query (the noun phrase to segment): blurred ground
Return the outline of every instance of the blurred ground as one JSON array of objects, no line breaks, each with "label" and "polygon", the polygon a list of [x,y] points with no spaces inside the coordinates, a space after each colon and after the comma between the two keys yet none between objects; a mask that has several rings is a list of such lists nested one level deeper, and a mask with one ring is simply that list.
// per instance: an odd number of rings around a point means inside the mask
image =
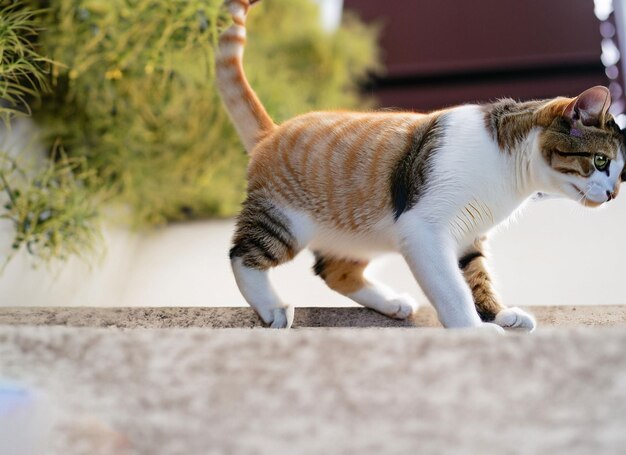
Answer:
[{"label": "blurred ground", "polygon": [[544,329],[530,336],[510,334],[503,337],[486,332],[396,329],[305,329],[288,331],[225,329],[115,329],[1,326],[0,333],[0,368],[5,378],[36,389],[48,396],[55,416],[49,454],[239,454],[290,453],[306,454],[495,453],[621,453],[626,441],[626,356],[622,355],[626,340],[625,329]]},{"label": "blurred ground", "polygon": [[[137,234],[117,229],[108,229],[109,250],[105,261],[92,269],[72,261],[53,272],[45,269],[33,270],[23,254],[11,262],[0,279],[0,306],[241,306],[245,304],[236,287],[229,265],[228,252],[233,226],[232,220],[176,224],[149,233]],[[626,257],[626,242],[623,235],[626,224],[626,195],[622,196],[600,209],[585,209],[570,201],[551,200],[528,203],[518,221],[492,235],[491,262],[504,303],[511,306],[540,305],[626,305],[623,289],[623,262]],[[311,273],[313,258],[306,250],[291,263],[277,269],[273,275],[279,294],[297,306],[352,306],[349,300],[327,289],[322,281]],[[368,273],[401,291],[412,293],[425,301],[406,266],[399,256],[390,255],[373,262]],[[8,245],[8,231],[0,232],[0,240]]]}]

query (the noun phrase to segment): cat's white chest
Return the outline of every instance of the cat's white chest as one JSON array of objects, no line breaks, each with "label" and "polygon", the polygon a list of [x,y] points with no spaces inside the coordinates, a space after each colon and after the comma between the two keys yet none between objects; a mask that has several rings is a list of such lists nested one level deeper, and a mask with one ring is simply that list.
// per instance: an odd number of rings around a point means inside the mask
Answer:
[{"label": "cat's white chest", "polygon": [[459,250],[464,250],[471,246],[476,240],[497,226],[509,219],[519,208],[524,201],[518,197],[501,191],[500,193],[480,194],[480,192],[472,193],[465,201],[458,204],[455,211],[451,212],[446,222],[450,233],[457,243]]},{"label": "cat's white chest", "polygon": [[502,152],[484,127],[484,116],[479,106],[463,106],[451,112],[447,120],[446,134],[433,160],[431,184],[416,208],[424,217],[448,230],[461,250],[472,244],[476,239],[510,217],[524,201],[525,196],[520,193],[517,188],[512,157]]}]

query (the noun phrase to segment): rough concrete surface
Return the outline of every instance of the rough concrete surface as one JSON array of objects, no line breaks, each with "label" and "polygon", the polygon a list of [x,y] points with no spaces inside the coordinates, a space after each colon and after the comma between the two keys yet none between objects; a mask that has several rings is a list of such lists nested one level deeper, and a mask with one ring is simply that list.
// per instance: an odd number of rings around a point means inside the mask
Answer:
[{"label": "rough concrete surface", "polygon": [[[208,308],[186,307],[105,308],[75,307],[57,308],[47,307],[0,307],[0,324],[19,325],[58,325],[84,327],[153,328],[188,327],[232,328],[263,327],[262,323],[251,308],[234,308],[222,307]],[[407,321],[394,320],[366,308],[296,308],[295,313],[294,327],[440,327],[433,308],[429,306],[423,306]],[[593,326],[626,326],[626,306],[567,306],[533,307],[524,307],[537,318],[539,327],[556,325],[562,327]]]},{"label": "rough concrete surface", "polygon": [[0,326],[0,370],[2,376],[41,390],[49,396],[57,413],[48,454],[270,454],[529,453],[621,453],[626,443],[626,331],[622,328],[546,328],[530,335],[512,334],[501,336],[484,332],[377,328],[363,329],[305,329],[288,331],[196,328],[126,330],[97,328]]}]

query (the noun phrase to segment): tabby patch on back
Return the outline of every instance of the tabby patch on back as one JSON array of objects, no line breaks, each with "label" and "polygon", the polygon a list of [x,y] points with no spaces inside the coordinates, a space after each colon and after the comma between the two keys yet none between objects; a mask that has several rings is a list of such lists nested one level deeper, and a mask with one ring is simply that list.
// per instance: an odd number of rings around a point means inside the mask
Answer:
[{"label": "tabby patch on back", "polygon": [[402,254],[445,327],[477,327],[499,331],[505,326],[534,330],[536,320],[522,309],[502,306],[490,280],[484,249],[486,233],[509,217],[526,199],[539,192],[570,198],[587,206],[599,206],[617,197],[624,174],[625,150],[623,136],[609,112],[610,96],[606,87],[592,87],[576,97],[519,102],[508,99],[485,105],[465,105],[426,114],[407,112],[312,112],[276,126],[246,80],[242,63],[248,0],[226,0],[234,22],[220,37],[216,65],[220,95],[250,157],[247,197],[238,218],[230,256],[235,279],[243,296],[265,322],[273,327],[291,327],[294,307],[281,301],[269,281],[268,270],[294,258],[303,248],[311,248],[316,258],[314,270],[330,288],[367,307],[394,318],[408,318],[417,308],[415,301],[363,276],[369,261],[382,253],[393,251]]}]

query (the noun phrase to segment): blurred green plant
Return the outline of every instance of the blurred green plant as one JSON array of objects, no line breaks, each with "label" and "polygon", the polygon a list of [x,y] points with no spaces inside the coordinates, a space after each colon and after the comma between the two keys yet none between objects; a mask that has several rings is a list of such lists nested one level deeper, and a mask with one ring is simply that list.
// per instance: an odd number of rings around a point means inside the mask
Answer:
[{"label": "blurred green plant", "polygon": [[[129,206],[134,224],[156,224],[171,220],[231,215],[236,212],[243,196],[247,158],[222,107],[214,86],[213,51],[219,30],[229,24],[220,0],[58,0],[50,3],[42,25],[46,29],[39,39],[47,55],[65,66],[54,67],[52,95],[44,98],[34,111],[50,142],[59,141],[71,157],[83,158],[87,169],[96,170],[98,184],[88,188],[95,194],[103,188],[114,196],[113,200]],[[320,26],[317,6],[308,0],[265,0],[252,9],[249,21],[249,45],[246,51],[246,70],[255,89],[277,121],[314,109],[367,107],[358,93],[358,81],[368,70],[378,67],[376,29],[365,26],[350,14],[336,33],[326,34]]]},{"label": "blurred green plant", "polygon": [[[122,204],[134,225],[149,225],[175,220],[235,214],[244,193],[247,158],[214,88],[213,54],[219,31],[230,24],[221,0],[26,0],[0,0],[0,113],[5,135],[15,117],[28,115],[32,109],[50,153],[45,157],[25,143],[19,151],[0,151],[0,217],[15,228],[10,257],[23,248],[38,260],[65,259],[74,255],[88,259],[101,249],[98,209],[101,205]],[[342,28],[331,34],[321,30],[318,7],[308,0],[266,0],[251,11],[246,67],[251,82],[277,122],[303,112],[318,109],[369,107],[371,103],[359,96],[358,83],[368,70],[378,69],[377,31],[347,13]]]},{"label": "blurred green plant", "polygon": [[332,33],[325,32],[320,24],[320,14],[318,6],[310,0],[264,0],[250,10],[247,22],[248,36],[245,53],[245,69],[251,84],[274,119],[281,122],[296,115],[314,110],[333,109],[365,109],[374,107],[374,100],[364,97],[360,91],[360,85],[371,72],[380,72],[382,68],[378,44],[379,26],[365,24],[349,11],[344,11],[341,27]]},{"label": "blurred green plant", "polygon": [[55,149],[52,154],[52,159],[42,167],[32,164],[20,164],[6,153],[0,154],[0,190],[7,195],[0,218],[8,220],[12,223],[15,233],[11,247],[13,252],[6,257],[5,265],[14,254],[24,246],[37,262],[48,262],[52,259],[64,260],[73,255],[88,261],[96,257],[102,246],[98,213],[95,207],[93,197],[84,184],[94,177],[87,172],[81,159],[66,157],[61,149]]},{"label": "blurred green plant", "polygon": [[51,62],[37,51],[34,42],[38,32],[37,19],[41,12],[26,7],[18,2],[4,0],[0,0],[0,117],[5,127],[9,127],[9,121],[16,116],[28,114],[30,109],[26,98],[37,96],[48,88],[48,74]]},{"label": "blurred green plant", "polygon": [[[5,265],[17,251],[24,247],[37,262],[58,258],[64,259],[72,255],[89,258],[101,246],[93,195],[86,190],[87,172],[82,160],[66,158],[56,147],[49,159],[38,160],[32,145],[24,143],[18,151],[0,151],[0,219],[10,221],[14,232],[11,248],[4,259]],[[39,52],[37,45],[37,36],[40,30],[39,20],[43,11],[15,1],[0,0],[0,120],[0,138],[7,135],[15,118],[30,114],[29,104],[49,88],[49,73],[54,64]]]}]

